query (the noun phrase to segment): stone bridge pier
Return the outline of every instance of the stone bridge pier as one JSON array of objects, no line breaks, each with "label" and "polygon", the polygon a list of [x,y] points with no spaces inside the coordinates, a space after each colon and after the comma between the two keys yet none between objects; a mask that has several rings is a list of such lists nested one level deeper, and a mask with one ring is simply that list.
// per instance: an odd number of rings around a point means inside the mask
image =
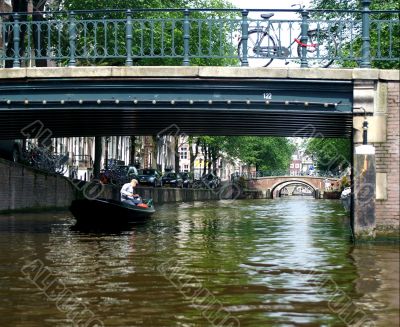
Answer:
[{"label": "stone bridge pier", "polygon": [[[355,239],[386,239],[399,238],[400,202],[399,181],[399,132],[400,128],[399,123],[399,82],[400,78],[398,70],[361,69],[352,69],[351,74],[353,89],[353,162],[349,164],[353,167],[352,176],[352,201],[351,220]],[[286,176],[284,177],[268,177],[249,182],[249,186],[263,191],[265,197],[274,197],[274,190],[292,177]],[[301,177],[295,179],[301,184],[308,185],[317,193],[323,189],[322,180],[305,179]],[[336,70],[334,78],[349,79],[349,70]],[[324,135],[316,133],[310,133],[309,137],[324,137]],[[314,74],[311,70],[305,69],[310,78]],[[340,160],[340,153],[334,160]],[[322,78],[321,73],[317,78]],[[313,127],[312,122],[309,127]]]},{"label": "stone bridge pier", "polygon": [[369,70],[363,73],[363,78],[354,80],[354,91],[353,96],[354,112],[360,113],[353,118],[353,127],[354,159],[353,166],[353,230],[357,239],[363,238],[390,237],[399,237],[399,147],[399,70]]}]

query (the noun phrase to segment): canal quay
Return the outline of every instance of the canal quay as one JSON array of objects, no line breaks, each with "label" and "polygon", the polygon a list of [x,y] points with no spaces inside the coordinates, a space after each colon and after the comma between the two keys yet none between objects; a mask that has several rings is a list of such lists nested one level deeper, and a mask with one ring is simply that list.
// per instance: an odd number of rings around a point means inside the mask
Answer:
[{"label": "canal quay", "polygon": [[[96,2],[96,8],[84,1],[0,0],[0,327],[198,327],[323,326],[386,327],[399,326],[400,229],[399,130],[399,50],[400,10],[391,2],[363,0],[327,9],[325,1],[315,0],[303,7],[282,2],[288,9],[255,9],[235,9],[219,1],[194,1],[176,1],[177,8],[158,8],[159,2],[148,0],[147,9],[125,2]],[[231,0],[233,5],[242,6],[240,0]]]}]

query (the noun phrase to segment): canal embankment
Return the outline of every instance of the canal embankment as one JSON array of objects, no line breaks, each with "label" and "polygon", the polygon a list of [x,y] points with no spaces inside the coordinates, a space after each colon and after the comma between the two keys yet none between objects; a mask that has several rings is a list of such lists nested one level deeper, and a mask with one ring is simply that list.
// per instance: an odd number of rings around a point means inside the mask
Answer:
[{"label": "canal embankment", "polygon": [[[46,210],[67,209],[73,200],[79,197],[97,198],[98,197],[118,200],[120,196],[120,188],[113,185],[105,185],[95,182],[87,182],[69,179],[60,175],[52,174],[16,163],[11,162],[0,158],[0,176],[1,180],[0,189],[0,213],[7,213],[25,211],[37,211]],[[218,200],[231,197],[232,191],[227,186],[222,190],[185,189],[169,188],[138,187],[137,192],[144,198],[152,198],[154,203],[159,204],[164,203]]]},{"label": "canal embankment", "polygon": [[60,175],[51,174],[16,163],[11,162],[0,158],[0,213],[20,211],[35,211],[67,208],[77,195],[76,190],[68,179]]},{"label": "canal embankment", "polygon": [[[82,197],[94,198],[119,199],[119,187],[97,183],[72,180],[60,175],[52,174],[16,163],[11,162],[0,158],[0,213],[29,212],[36,212],[67,209],[74,199]],[[144,198],[152,198],[155,204],[201,201],[217,201],[223,199],[270,199],[270,192],[244,187],[239,193],[239,185],[226,184],[220,190],[162,188],[144,187],[138,187],[137,192]],[[399,224],[398,220],[391,225],[377,224],[373,240],[394,241],[399,241]]]}]

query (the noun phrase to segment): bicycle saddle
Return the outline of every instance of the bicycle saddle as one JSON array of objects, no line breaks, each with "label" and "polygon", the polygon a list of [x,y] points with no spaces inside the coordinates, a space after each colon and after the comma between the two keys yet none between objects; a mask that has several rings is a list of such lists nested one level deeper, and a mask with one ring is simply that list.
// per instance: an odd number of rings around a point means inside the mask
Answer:
[{"label": "bicycle saddle", "polygon": [[259,15],[262,17],[260,18],[267,19],[268,19],[274,16],[274,13],[269,13],[267,14],[263,14]]}]

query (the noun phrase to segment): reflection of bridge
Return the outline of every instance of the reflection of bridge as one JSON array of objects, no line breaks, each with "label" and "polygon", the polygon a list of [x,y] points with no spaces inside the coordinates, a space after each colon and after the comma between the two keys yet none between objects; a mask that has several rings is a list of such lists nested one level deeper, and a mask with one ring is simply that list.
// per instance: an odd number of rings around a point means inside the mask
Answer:
[{"label": "reflection of bridge", "polygon": [[339,179],[335,178],[318,177],[310,176],[273,176],[269,177],[263,177],[256,179],[248,181],[248,188],[253,189],[259,190],[263,192],[267,198],[274,198],[278,197],[281,190],[289,185],[295,184],[304,186],[312,189],[314,194],[315,198],[319,198],[320,193],[326,190],[325,188],[329,183],[330,187],[338,184]]},{"label": "reflection of bridge", "polygon": [[287,196],[311,196],[315,197],[315,193],[313,189],[309,186],[305,184],[289,184],[279,189],[281,190],[276,192],[278,197]]}]

